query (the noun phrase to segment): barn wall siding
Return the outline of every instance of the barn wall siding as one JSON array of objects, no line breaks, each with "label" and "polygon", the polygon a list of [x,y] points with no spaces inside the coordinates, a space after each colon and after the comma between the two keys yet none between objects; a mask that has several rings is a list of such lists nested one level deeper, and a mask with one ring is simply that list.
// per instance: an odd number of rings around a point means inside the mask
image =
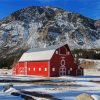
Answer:
[{"label": "barn wall siding", "polygon": [[[61,61],[63,57],[65,61],[66,75],[71,75],[76,76],[76,71],[78,67],[75,63],[74,65],[74,59],[68,47],[69,46],[64,46],[56,50],[51,60],[50,61],[50,75],[51,77],[56,76],[56,77],[60,76],[60,72],[59,71],[61,67]],[[55,68],[55,71],[52,71],[52,68]],[[65,53],[65,51],[66,51],[66,55],[64,52],[63,54],[63,49]],[[58,51],[58,54],[56,54],[56,51]],[[66,48],[66,50],[64,49]],[[69,74],[68,72],[69,70]]]},{"label": "barn wall siding", "polygon": [[29,75],[33,75],[44,76],[48,76],[48,61],[44,61],[42,62],[36,61],[38,62],[27,62],[27,74]]},{"label": "barn wall siding", "polygon": [[24,71],[24,62],[20,62],[19,64],[18,62],[17,73],[15,74],[20,74],[20,75],[24,74],[23,69]]}]

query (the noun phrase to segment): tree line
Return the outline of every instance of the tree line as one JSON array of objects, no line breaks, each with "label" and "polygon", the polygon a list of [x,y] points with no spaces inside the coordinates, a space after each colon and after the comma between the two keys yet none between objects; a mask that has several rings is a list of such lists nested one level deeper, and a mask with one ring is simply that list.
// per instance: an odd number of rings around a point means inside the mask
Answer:
[{"label": "tree line", "polygon": [[88,59],[100,60],[100,50],[98,49],[89,49],[91,50],[87,49],[74,49],[72,52],[75,57],[76,54],[77,58],[81,58]]}]

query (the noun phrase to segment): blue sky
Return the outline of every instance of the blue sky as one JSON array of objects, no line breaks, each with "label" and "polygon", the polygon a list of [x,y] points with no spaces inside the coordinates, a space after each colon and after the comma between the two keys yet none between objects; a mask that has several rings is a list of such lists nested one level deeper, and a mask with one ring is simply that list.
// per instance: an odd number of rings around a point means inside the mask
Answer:
[{"label": "blue sky", "polygon": [[9,15],[13,12],[22,8],[30,6],[34,5],[32,6],[38,6],[36,5],[41,6],[52,6],[62,8],[65,10],[71,11],[73,12],[77,12],[85,16],[89,17],[93,19],[100,19],[100,0],[0,0],[0,19],[1,19]]}]

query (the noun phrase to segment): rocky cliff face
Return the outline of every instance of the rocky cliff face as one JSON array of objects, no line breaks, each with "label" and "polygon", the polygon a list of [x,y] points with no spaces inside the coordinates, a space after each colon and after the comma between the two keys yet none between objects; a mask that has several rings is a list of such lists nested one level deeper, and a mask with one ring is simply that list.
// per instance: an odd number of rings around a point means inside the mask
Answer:
[{"label": "rocky cliff face", "polygon": [[96,20],[96,21],[85,17],[77,13],[74,13],[68,12],[58,8],[45,7],[41,7],[37,6],[36,7],[32,6],[31,7],[25,8],[17,11],[11,14],[11,16],[9,16],[0,21],[0,58],[6,58],[13,55],[17,54],[21,55],[20,54],[30,48],[39,47],[45,47],[49,45],[59,44],[64,43],[68,43],[71,48],[100,48],[100,20]]}]

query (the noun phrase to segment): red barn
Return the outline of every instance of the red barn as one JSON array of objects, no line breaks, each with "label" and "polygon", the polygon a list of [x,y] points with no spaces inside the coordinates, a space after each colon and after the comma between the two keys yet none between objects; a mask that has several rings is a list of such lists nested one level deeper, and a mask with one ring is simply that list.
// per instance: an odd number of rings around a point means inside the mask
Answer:
[{"label": "red barn", "polygon": [[34,75],[38,76],[53,77],[65,76],[70,75],[74,76],[83,75],[83,70],[82,68],[77,66],[74,62],[74,59],[69,48],[67,44],[63,45],[60,45],[52,46],[45,48],[31,49],[23,54],[19,61],[13,69],[13,74],[16,75]]}]

